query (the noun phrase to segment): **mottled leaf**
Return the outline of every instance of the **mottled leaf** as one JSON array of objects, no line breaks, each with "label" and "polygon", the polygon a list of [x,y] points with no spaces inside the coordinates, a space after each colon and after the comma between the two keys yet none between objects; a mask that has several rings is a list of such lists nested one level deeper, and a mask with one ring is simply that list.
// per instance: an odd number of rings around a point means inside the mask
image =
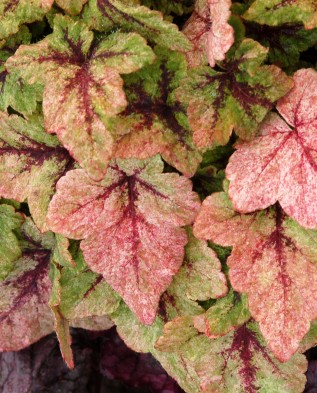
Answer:
[{"label": "mottled leaf", "polygon": [[200,379],[200,390],[205,393],[225,393],[229,392],[238,393],[274,392],[283,393],[297,393],[303,391],[305,384],[305,373],[307,366],[307,361],[303,355],[297,354],[287,363],[279,363],[266,348],[264,340],[259,332],[256,324],[250,323],[220,338],[211,340],[204,336],[197,336],[188,342],[182,350],[183,357],[193,364],[194,368]]},{"label": "mottled leaf", "polygon": [[9,74],[4,65],[7,59],[12,56],[20,44],[26,44],[30,43],[31,37],[30,31],[26,26],[22,26],[17,34],[11,36],[1,45],[0,54],[0,110],[6,111],[9,106],[20,113],[28,115],[32,113],[36,110],[37,102],[41,100],[42,93],[42,89],[40,85],[36,83],[32,85],[27,84],[14,72]]},{"label": "mottled leaf", "polygon": [[44,16],[50,9],[53,3],[53,0],[32,0],[31,2],[26,0],[2,0],[0,4],[0,40],[7,37],[12,34],[16,33],[21,25],[25,23],[31,23],[38,20],[42,19]]},{"label": "mottled leaf", "polygon": [[56,133],[63,145],[69,150],[71,155],[89,172],[92,177],[99,179],[105,174],[108,161],[112,153],[113,137],[106,128],[103,121],[106,116],[114,115],[126,107],[126,100],[123,88],[123,81],[118,73],[129,73],[137,70],[154,59],[154,55],[152,51],[146,44],[145,40],[137,34],[116,32],[97,42],[93,42],[94,35],[83,22],[76,22],[69,18],[58,15],[54,20],[54,32],[43,40],[35,44],[27,46],[21,45],[14,56],[10,57],[6,63],[7,70],[18,73],[27,83],[43,82],[45,86],[43,101],[43,109],[46,129],[50,133]]},{"label": "mottled leaf", "polygon": [[[26,347],[43,336],[49,334],[54,330],[53,317],[49,308],[48,304],[51,288],[51,284],[49,278],[49,263],[51,250],[43,247],[46,241],[44,238],[41,243],[32,237],[29,228],[33,226],[27,222],[22,228],[21,235],[24,241],[20,243],[23,245],[22,256],[14,262],[14,267],[0,284],[0,291],[1,295],[0,302],[0,351],[15,351]],[[41,237],[38,232],[37,237]]]},{"label": "mottled leaf", "polygon": [[19,228],[23,220],[22,215],[16,212],[12,206],[2,204],[0,207],[0,281],[5,278],[8,274],[14,267],[14,261],[21,256],[21,250],[16,235],[13,231],[18,228]]},{"label": "mottled leaf", "polygon": [[167,47],[172,50],[184,51],[189,50],[191,46],[185,35],[179,31],[177,26],[163,19],[163,15],[160,12],[151,10],[144,6],[140,6],[137,1],[111,0],[89,0],[88,4],[85,8],[83,18],[86,23],[91,27],[100,31],[111,31],[115,26],[119,26],[128,31],[136,31],[150,41],[153,41],[159,45]]},{"label": "mottled leaf", "polygon": [[242,143],[236,146],[237,150],[231,157],[225,173],[230,181],[229,194],[233,202],[234,208],[241,212],[249,212],[265,208],[279,201],[284,211],[306,228],[317,228],[317,156],[315,147],[317,131],[317,112],[316,108],[317,98],[317,72],[312,69],[303,69],[296,72],[294,76],[295,86],[286,96],[279,100],[276,108],[284,120],[276,113],[270,114],[262,124],[258,135],[251,143]]},{"label": "mottled leaf", "polygon": [[48,217],[50,229],[74,239],[85,239],[81,244],[85,260],[92,270],[103,275],[106,280],[122,297],[144,323],[153,323],[160,295],[167,287],[182,263],[187,236],[184,230],[178,227],[192,223],[199,207],[198,195],[191,191],[191,184],[189,180],[174,173],[162,174],[163,163],[157,156],[147,161],[133,160],[118,160],[112,163],[103,181],[96,182],[88,178],[83,170],[70,171],[57,185],[57,191],[51,203]]},{"label": "mottled leaf", "polygon": [[184,55],[156,46],[155,51],[158,60],[152,65],[145,67],[140,71],[125,78],[125,86],[129,103],[126,110],[111,120],[111,128],[118,136],[116,147],[116,156],[122,158],[146,158],[159,152],[166,161],[187,176],[192,176],[196,170],[201,158],[192,141],[192,132],[189,126],[186,114],[186,110],[176,98],[173,93],[187,73],[187,65]]},{"label": "mottled leaf", "polygon": [[250,318],[250,313],[248,309],[248,303],[245,295],[239,296],[238,294],[231,290],[225,298],[220,299],[205,312],[204,314],[193,317],[193,326],[201,332],[207,335],[208,337],[213,338],[224,335],[247,322]]},{"label": "mottled leaf", "polygon": [[188,110],[189,122],[194,132],[194,142],[199,148],[210,147],[216,144],[224,144],[228,142],[233,129],[243,139],[250,139],[256,132],[259,124],[273,105],[275,101],[289,91],[293,84],[292,80],[288,77],[277,67],[273,65],[260,65],[265,60],[268,50],[252,39],[244,39],[237,49],[228,53],[227,59],[222,65],[222,71],[216,71],[208,67],[202,67],[192,70],[189,77],[184,80],[181,87],[176,90],[177,97],[182,101],[188,103]]},{"label": "mottled leaf", "polygon": [[72,165],[72,160],[65,149],[59,145],[58,140],[44,131],[41,117],[37,115],[27,120],[19,116],[15,115],[10,116],[3,112],[0,112],[0,196],[14,199],[20,202],[27,200],[34,220],[41,230],[46,230],[45,220],[49,202],[54,191],[57,180],[64,174],[68,167]]},{"label": "mottled leaf", "polygon": [[72,341],[69,329],[69,321],[65,318],[63,316],[60,312],[58,306],[50,306],[53,313],[55,322],[54,328],[58,339],[62,356],[65,362],[70,369],[74,368],[74,363],[73,354],[71,346]]},{"label": "mottled leaf", "polygon": [[234,41],[234,31],[232,27],[228,22],[230,15],[231,0],[196,0],[194,11],[184,27],[183,31],[193,45],[193,49],[187,53],[187,59],[192,68],[205,64],[206,57],[211,67],[215,67],[216,61],[221,61],[225,59],[225,54],[227,53]]},{"label": "mottled leaf", "polygon": [[88,1],[86,0],[55,0],[57,5],[68,13],[72,15],[76,15],[80,13],[84,4]]},{"label": "mottled leaf", "polygon": [[316,293],[317,267],[316,263],[317,257],[317,232],[300,227],[295,221],[285,215],[279,206],[274,207],[269,210],[247,215],[242,215],[234,211],[228,196],[224,193],[216,193],[205,200],[194,227],[194,232],[197,237],[209,239],[223,246],[233,246],[233,250],[227,261],[230,281],[234,290],[248,294],[249,309],[253,317],[259,322],[261,331],[274,355],[281,361],[287,361],[297,349],[301,340],[308,331],[310,326],[310,321],[317,317],[317,297]]},{"label": "mottled leaf", "polygon": [[249,9],[244,13],[243,17],[248,20],[272,26],[278,26],[287,23],[303,23],[306,29],[317,28],[317,5],[315,0],[255,0],[251,5]]},{"label": "mottled leaf", "polygon": [[292,70],[297,70],[301,52],[303,52],[314,46],[317,41],[317,29],[309,30],[305,30],[302,25],[298,24],[293,25],[285,24],[287,25],[275,26],[262,25],[252,22],[246,22],[247,35],[260,42],[264,46],[269,48],[268,59],[269,62],[281,67],[287,67]]}]

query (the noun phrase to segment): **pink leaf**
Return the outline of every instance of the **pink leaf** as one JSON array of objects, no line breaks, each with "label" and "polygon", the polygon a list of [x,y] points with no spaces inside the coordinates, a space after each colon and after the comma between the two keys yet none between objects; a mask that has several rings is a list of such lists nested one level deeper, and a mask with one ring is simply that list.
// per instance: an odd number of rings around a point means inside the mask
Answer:
[{"label": "pink leaf", "polygon": [[278,101],[277,108],[284,120],[275,113],[270,114],[262,124],[257,138],[250,142],[237,144],[237,151],[232,155],[226,170],[227,177],[230,181],[229,193],[235,209],[245,213],[265,208],[279,201],[285,212],[300,223],[303,227],[313,228],[317,227],[317,122],[317,72],[312,69],[301,69],[294,74],[295,86],[288,94]]},{"label": "pink leaf", "polygon": [[104,180],[97,182],[90,179],[83,170],[71,171],[57,183],[57,192],[51,202],[48,215],[49,226],[52,230],[74,239],[83,239],[81,246],[86,262],[92,270],[101,274],[120,295],[143,323],[151,324],[154,320],[160,296],[171,282],[182,263],[187,239],[186,232],[179,227],[192,223],[200,206],[198,195],[191,191],[191,181],[174,173],[162,174],[163,164],[160,158],[157,156],[148,160],[118,160],[112,163]]}]

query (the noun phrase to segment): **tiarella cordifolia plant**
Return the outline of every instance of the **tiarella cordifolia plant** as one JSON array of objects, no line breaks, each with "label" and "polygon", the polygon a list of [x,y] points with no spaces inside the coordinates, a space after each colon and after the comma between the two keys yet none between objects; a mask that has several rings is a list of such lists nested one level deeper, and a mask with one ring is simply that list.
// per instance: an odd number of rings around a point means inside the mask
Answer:
[{"label": "tiarella cordifolia plant", "polygon": [[317,6],[314,0],[247,0],[231,4],[231,0],[159,0],[0,0],[0,294],[0,351],[17,351],[55,330],[59,340],[62,354],[69,367],[74,367],[69,326],[103,330],[115,325],[126,344],[137,352],[152,353],[186,392],[237,392],[298,393],[304,390],[307,364],[303,352],[317,343],[317,236],[317,74],[315,70],[317,34]]}]

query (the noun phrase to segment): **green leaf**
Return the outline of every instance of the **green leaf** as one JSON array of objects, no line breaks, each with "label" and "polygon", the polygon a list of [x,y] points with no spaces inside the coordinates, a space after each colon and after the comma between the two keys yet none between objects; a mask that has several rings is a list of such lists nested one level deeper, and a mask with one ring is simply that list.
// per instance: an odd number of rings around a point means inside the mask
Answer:
[{"label": "green leaf", "polygon": [[31,23],[38,20],[41,20],[44,16],[50,9],[53,3],[53,0],[34,0],[31,2],[27,0],[2,0],[0,6],[0,39],[6,38],[8,36],[17,32],[19,28],[19,26],[25,23]]},{"label": "green leaf", "polygon": [[222,71],[216,71],[208,67],[202,67],[192,70],[189,77],[182,81],[182,86],[176,90],[176,95],[180,100],[188,103],[188,110],[189,122],[194,132],[194,142],[200,148],[212,147],[218,144],[227,144],[234,128],[235,133],[243,139],[252,139],[260,123],[271,108],[276,100],[288,92],[293,85],[292,79],[288,77],[277,67],[273,65],[261,65],[267,55],[267,50],[258,43],[250,39],[244,39],[236,50],[232,49],[227,55],[227,60],[221,64]]},{"label": "green leaf", "polygon": [[86,0],[56,0],[56,4],[66,12],[71,15],[76,15],[80,13],[84,4],[88,1]]},{"label": "green leaf", "polygon": [[19,245],[18,240],[14,232],[15,229],[19,228],[23,221],[22,214],[16,213],[13,207],[8,205],[2,204],[0,207],[0,281],[6,278],[9,273],[14,267],[14,261],[18,259],[21,255],[21,250]]},{"label": "green leaf", "polygon": [[180,16],[186,14],[190,13],[193,9],[194,0],[176,0],[172,1],[168,0],[143,0],[141,3],[149,8],[157,10],[163,13],[165,16],[171,14],[175,14]]},{"label": "green leaf", "polygon": [[293,0],[289,1],[281,0],[255,0],[251,5],[249,9],[244,13],[243,17],[247,20],[253,21],[262,24],[273,26],[278,26],[287,23],[303,23],[306,29],[317,28],[317,6],[315,0]]},{"label": "green leaf", "polygon": [[121,0],[90,0],[84,10],[83,19],[90,27],[100,31],[109,31],[118,26],[128,31],[134,30],[143,36],[148,40],[170,49],[184,51],[188,50],[191,46],[184,34],[179,31],[177,26],[163,19],[163,15],[157,11],[153,11],[146,7],[138,5],[135,1],[133,3]]},{"label": "green leaf", "polygon": [[157,153],[161,154],[164,160],[187,176],[192,176],[195,172],[200,161],[201,157],[193,143],[191,130],[187,120],[186,110],[176,98],[174,94],[175,88],[179,87],[182,80],[187,74],[187,63],[183,54],[177,52],[173,52],[161,47],[155,47],[154,51],[157,56],[156,62],[152,65],[145,67],[140,72],[124,77],[125,89],[129,103],[126,110],[109,121],[109,128],[118,134],[116,145],[116,156],[122,158],[147,158]]}]

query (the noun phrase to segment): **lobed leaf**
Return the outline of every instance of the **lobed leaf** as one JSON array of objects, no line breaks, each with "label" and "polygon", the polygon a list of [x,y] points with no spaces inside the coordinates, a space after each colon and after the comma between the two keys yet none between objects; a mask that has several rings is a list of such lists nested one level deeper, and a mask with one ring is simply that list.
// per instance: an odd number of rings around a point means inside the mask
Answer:
[{"label": "lobed leaf", "polygon": [[106,176],[101,182],[96,182],[89,178],[83,170],[70,171],[57,185],[57,192],[52,200],[48,215],[48,225],[54,231],[74,239],[85,239],[80,243],[84,257],[89,267],[94,271],[101,274],[105,279],[122,297],[143,323],[151,324],[154,320],[160,296],[170,283],[182,263],[187,237],[185,231],[179,227],[193,222],[200,204],[197,195],[191,191],[191,184],[189,180],[174,173],[162,174],[163,163],[158,156],[148,160],[116,160],[110,166]]},{"label": "lobed leaf", "polygon": [[56,138],[48,134],[44,131],[41,117],[37,115],[32,117],[28,120],[16,115],[8,115],[4,112],[0,112],[0,196],[14,199],[20,202],[27,200],[32,215],[36,223],[42,231],[47,230],[45,223],[46,215],[49,202],[55,190],[55,185],[57,181],[65,172],[72,163],[72,159],[64,148],[60,146]]},{"label": "lobed leaf", "polygon": [[161,47],[154,48],[157,59],[155,63],[144,68],[137,73],[125,77],[125,89],[129,103],[126,110],[110,120],[109,128],[117,135],[115,151],[116,158],[137,158],[144,159],[159,153],[164,160],[187,176],[193,176],[201,160],[201,156],[194,145],[192,139],[192,132],[189,126],[185,110],[175,96],[174,91],[180,84],[187,71],[187,65],[184,55],[177,52],[171,52]]},{"label": "lobed leaf", "polygon": [[227,56],[227,60],[222,65],[223,71],[216,71],[208,67],[201,67],[192,70],[188,78],[183,79],[182,86],[176,90],[176,96],[183,102],[188,102],[188,115],[190,125],[194,132],[194,143],[200,148],[212,147],[217,144],[226,144],[231,136],[233,129],[238,136],[247,140],[253,137],[260,123],[271,108],[276,100],[288,92],[293,85],[292,79],[288,77],[277,67],[273,65],[261,65],[267,54],[267,50],[258,43],[250,39],[244,39],[235,51],[231,51]]},{"label": "lobed leaf", "polygon": [[32,2],[25,0],[2,0],[0,6],[0,40],[5,38],[15,33],[17,33],[20,26],[25,23],[31,23],[42,19],[44,16],[50,9],[53,3],[53,0],[33,0]]},{"label": "lobed leaf", "polygon": [[144,6],[139,5],[139,1],[109,0],[90,0],[84,10],[83,19],[90,27],[100,31],[110,31],[117,26],[129,31],[132,30],[140,34],[150,41],[173,50],[186,51],[192,47],[184,34],[179,31],[177,26],[163,19],[163,15],[160,12],[151,10]]},{"label": "lobed leaf", "polygon": [[54,32],[43,40],[35,44],[27,46],[20,46],[16,53],[7,60],[6,66],[10,72],[16,72],[29,83],[40,81],[45,84],[43,100],[43,109],[46,129],[50,133],[56,133],[62,144],[69,150],[71,155],[96,179],[102,178],[106,171],[108,162],[112,154],[113,142],[113,137],[107,129],[104,123],[106,116],[114,115],[126,107],[126,100],[123,88],[123,82],[119,74],[132,72],[137,70],[145,64],[154,60],[154,55],[143,38],[134,33],[114,33],[92,46],[94,35],[83,22],[76,22],[67,17],[57,15],[54,20]]},{"label": "lobed leaf", "polygon": [[[317,228],[317,208],[315,203],[317,196],[317,157],[315,148],[317,131],[317,112],[316,108],[317,96],[316,92],[317,84],[317,72],[312,69],[301,69],[294,74],[295,86],[287,95],[278,101],[277,110],[283,118],[275,113],[270,114],[260,127],[259,135],[251,143],[241,143],[236,146],[237,150],[231,157],[226,170],[226,175],[230,181],[229,194],[235,209],[241,212],[249,212],[265,208],[279,201],[285,212],[305,227],[312,228]],[[247,167],[248,171],[241,169]]]},{"label": "lobed leaf", "polygon": [[231,14],[230,10],[231,4],[231,0],[196,0],[194,11],[184,26],[183,31],[193,45],[193,49],[186,53],[190,67],[195,67],[206,64],[206,57],[210,66],[214,67],[217,61],[221,61],[225,59],[225,55],[228,51],[234,42],[234,31],[232,27],[228,22]]},{"label": "lobed leaf", "polygon": [[227,261],[230,281],[234,290],[248,294],[249,309],[253,317],[259,322],[261,331],[274,355],[281,361],[287,361],[298,348],[300,342],[309,329],[311,321],[317,317],[315,281],[317,277],[317,265],[316,231],[304,229],[291,219],[286,216],[278,206],[269,210],[247,215],[242,215],[234,211],[226,193],[216,193],[205,200],[194,226],[194,232],[197,237],[211,240],[223,246],[233,245],[233,250]]},{"label": "lobed leaf", "polygon": [[244,14],[243,17],[248,20],[272,26],[276,26],[288,23],[303,23],[306,29],[317,28],[317,6],[314,0],[255,0]]}]

